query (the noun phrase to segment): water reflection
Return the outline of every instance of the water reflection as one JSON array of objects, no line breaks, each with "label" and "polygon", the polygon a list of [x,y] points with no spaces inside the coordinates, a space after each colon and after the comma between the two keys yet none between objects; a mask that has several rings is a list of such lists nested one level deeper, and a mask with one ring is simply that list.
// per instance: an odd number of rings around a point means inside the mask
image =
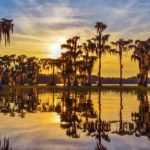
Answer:
[{"label": "water reflection", "polygon": [[[119,92],[120,96],[120,103],[119,118],[121,119],[117,120],[111,121],[111,125],[114,124],[115,124],[115,129],[111,129],[112,133],[115,133],[121,135],[133,135],[134,131],[134,126],[135,126],[133,122],[128,122],[123,120],[123,95],[122,91]],[[119,122],[119,126],[118,128],[118,124]]]},{"label": "water reflection", "polygon": [[134,130],[135,130],[135,134],[136,136],[140,136],[143,135],[148,137],[150,141],[150,105],[148,100],[148,96],[146,92],[142,92],[144,93],[139,93],[138,95],[138,99],[140,102],[139,108],[139,112],[136,112],[132,113],[132,120],[135,122],[136,126]]},{"label": "water reflection", "polygon": [[9,143],[9,139],[7,138],[2,139],[4,140],[0,140],[0,150],[12,150],[12,148],[10,148]]},{"label": "water reflection", "polygon": [[[79,138],[83,135],[89,136],[97,140],[95,147],[95,150],[107,150],[107,143],[111,142],[110,135],[115,134],[121,136],[127,135],[130,136],[137,136],[135,137],[146,136],[150,140],[150,107],[148,99],[148,92],[137,92],[137,99],[139,102],[139,110],[136,112],[132,112],[130,115],[132,119],[128,121],[124,118],[124,105],[123,103],[125,99],[122,91],[119,91],[119,95],[120,103],[119,101],[118,119],[112,118],[110,120],[105,118],[103,114],[102,99],[102,95],[103,91],[99,90],[98,92],[94,93],[90,90],[82,92],[76,91],[69,91],[71,90],[59,92],[59,97],[56,90],[51,91],[51,98],[46,100],[42,100],[41,94],[45,94],[47,91],[43,93],[39,90],[33,89],[21,89],[17,90],[12,88],[7,94],[0,94],[0,112],[11,117],[15,117],[17,115],[22,118],[25,118],[27,113],[46,112],[48,113],[53,112],[57,113],[60,117],[60,128],[65,131],[66,135],[71,138]],[[92,94],[95,95],[97,96],[92,96]]]},{"label": "water reflection", "polygon": [[38,106],[40,103],[40,101],[38,101],[38,95],[36,90],[34,89],[30,89],[26,91],[23,89],[22,89],[18,91],[16,90],[12,91],[12,92],[5,96],[1,96],[0,99],[0,112],[6,115],[8,114],[12,117],[14,117],[17,112],[21,118],[24,118],[26,113],[28,112],[32,112],[32,113],[37,111],[38,107]]}]

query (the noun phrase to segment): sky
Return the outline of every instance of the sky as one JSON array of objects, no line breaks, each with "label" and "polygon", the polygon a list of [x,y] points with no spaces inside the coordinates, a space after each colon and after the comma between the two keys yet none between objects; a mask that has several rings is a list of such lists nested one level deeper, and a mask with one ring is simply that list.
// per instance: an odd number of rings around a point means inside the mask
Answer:
[{"label": "sky", "polygon": [[[150,21],[149,17],[150,11],[150,0],[107,0],[0,0],[0,18],[9,18],[14,20],[14,33],[11,39],[11,45],[6,47],[5,48],[4,43],[1,44],[0,51],[0,55],[9,54],[18,54],[16,55],[25,54],[31,56],[35,56],[39,58],[48,57],[59,57],[61,53],[60,45],[66,41],[69,38],[77,35],[81,37],[80,42],[81,43],[85,42],[86,40],[95,36],[97,31],[93,28],[96,22],[104,22],[108,27],[104,34],[111,34],[110,40],[116,40],[120,38],[130,39],[128,38],[137,39],[147,39],[150,34]],[[102,57],[102,76],[107,77],[119,77],[119,58],[116,56],[108,55]],[[137,63],[131,62],[130,56],[131,52],[124,54],[123,64],[124,62],[123,73],[124,77],[136,76],[138,71],[138,67]],[[98,70],[97,62],[92,73],[97,74]]]}]

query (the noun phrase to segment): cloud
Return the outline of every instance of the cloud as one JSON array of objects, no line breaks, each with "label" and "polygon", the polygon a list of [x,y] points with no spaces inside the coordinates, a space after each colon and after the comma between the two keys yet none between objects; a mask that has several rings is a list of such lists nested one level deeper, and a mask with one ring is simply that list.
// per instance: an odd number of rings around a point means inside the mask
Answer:
[{"label": "cloud", "polygon": [[[48,3],[39,5],[36,1],[32,0],[32,3],[35,5],[32,5],[28,8],[27,9],[23,9],[21,13],[20,10],[16,14],[16,11],[14,14],[14,18],[17,18],[16,23],[16,27],[17,31],[19,31],[26,34],[26,33],[30,33],[30,31],[33,31],[42,30],[43,28],[48,30],[49,29],[55,28],[59,30],[65,28],[70,25],[70,26],[76,24],[77,26],[77,22],[79,25],[81,21],[78,19],[73,18],[73,16],[77,13],[76,10],[70,7],[69,7],[67,3],[58,4],[53,3],[55,4]],[[19,0],[19,5],[22,6],[23,6],[23,2],[22,4]],[[18,2],[17,3],[18,5]]]},{"label": "cloud", "polygon": [[[148,6],[144,5],[139,1],[130,1],[124,2],[118,1],[117,5],[115,5],[109,0],[110,3],[107,3],[101,0],[99,1],[95,0],[93,1],[89,0],[85,1],[77,1],[77,3],[70,1],[59,1],[61,0],[55,2],[51,1],[51,2],[44,1],[40,4],[38,0],[27,0],[26,3],[24,1],[16,0],[15,2],[18,9],[14,11],[13,15],[15,19],[16,28],[16,32],[23,34],[33,34],[38,36],[40,34],[45,35],[49,33],[49,30],[54,30],[56,31],[68,29],[68,31],[75,27],[78,28],[89,28],[94,30],[94,25],[96,21],[101,21],[105,22],[108,26],[108,32],[119,32],[121,36],[127,37],[129,33],[130,35],[136,32],[140,33],[143,31],[148,32],[149,27],[150,25],[150,21],[147,20],[148,16],[147,15],[149,11]],[[138,8],[142,7],[142,11]]]},{"label": "cloud", "polygon": [[[150,22],[149,18],[150,10],[150,1],[148,0],[140,1],[142,0],[116,0],[114,4],[114,0],[88,0],[84,1],[78,0],[49,0],[25,0],[27,1],[19,0],[0,0],[0,14],[5,17],[12,18],[14,19],[15,27],[15,32],[12,38],[12,45],[2,50],[3,54],[9,54],[10,51],[17,54],[25,53],[29,55],[33,55],[39,57],[47,57],[53,52],[49,47],[55,43],[59,43],[59,38],[61,37],[66,39],[73,36],[78,35],[82,37],[80,43],[94,36],[95,36],[96,32],[94,28],[95,22],[100,21],[105,22],[108,26],[106,32],[111,33],[111,41],[117,39],[121,37],[123,38],[144,39],[148,38],[150,31],[149,33]],[[117,61],[114,56],[112,56],[113,64],[114,67],[110,70],[110,64],[109,57],[104,57],[104,63],[103,68],[104,72],[104,76],[109,73],[108,69],[113,74],[114,71],[117,71],[116,68]],[[94,71],[95,75],[97,72],[97,64]],[[127,62],[126,60],[125,64],[130,64]],[[135,68],[135,64],[133,64],[133,68]],[[115,75],[119,76],[117,73]],[[127,76],[127,72],[125,75]]]}]

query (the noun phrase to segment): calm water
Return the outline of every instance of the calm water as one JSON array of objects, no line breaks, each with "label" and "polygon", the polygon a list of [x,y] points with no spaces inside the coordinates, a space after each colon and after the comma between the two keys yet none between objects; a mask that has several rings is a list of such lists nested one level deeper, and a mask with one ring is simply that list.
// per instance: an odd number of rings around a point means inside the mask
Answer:
[{"label": "calm water", "polygon": [[149,103],[150,99],[150,93],[134,92],[128,92],[100,91],[96,92],[88,91],[84,92],[70,91],[61,92],[55,91],[50,91],[43,89],[35,90],[37,89],[23,89],[21,90],[10,90],[7,92],[0,92],[0,132],[1,138],[5,137],[9,137],[11,147],[15,150],[77,150],[121,150],[149,150],[150,141],[150,107]]}]

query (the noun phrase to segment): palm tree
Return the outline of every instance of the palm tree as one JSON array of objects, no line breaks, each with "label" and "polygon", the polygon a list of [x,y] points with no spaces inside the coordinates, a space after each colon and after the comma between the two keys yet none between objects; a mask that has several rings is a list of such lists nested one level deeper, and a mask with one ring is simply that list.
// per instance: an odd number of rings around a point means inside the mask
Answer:
[{"label": "palm tree", "polygon": [[66,86],[66,80],[67,76],[66,71],[66,66],[67,60],[65,56],[66,53],[61,53],[60,62],[61,66],[58,68],[60,69],[63,80],[63,84],[65,88]]},{"label": "palm tree", "polygon": [[53,77],[51,85],[56,85],[55,74],[55,68],[58,67],[59,68],[61,66],[60,61],[59,59],[50,59],[50,63],[49,61],[51,68],[52,66],[52,79]]},{"label": "palm tree", "polygon": [[10,37],[11,31],[13,34],[13,28],[14,26],[12,18],[11,20],[3,18],[2,18],[0,22],[0,43],[2,39],[2,34],[4,36],[5,46],[8,44],[6,43],[10,44]]},{"label": "palm tree", "polygon": [[82,53],[80,44],[79,46],[78,44],[78,40],[81,38],[77,36],[73,36],[75,37],[68,39],[66,44],[62,44],[61,47],[63,49],[67,49],[67,51],[64,55],[63,53],[63,57],[65,56],[68,60],[68,62],[67,62],[69,66],[68,65],[68,69],[70,66],[70,71],[71,71],[68,75],[68,86],[72,85],[71,84],[70,81],[71,83],[70,79],[72,74],[73,82],[73,86],[78,86],[77,75],[77,68],[78,70],[77,66],[78,68],[77,64],[78,64],[77,62],[79,58],[79,57]]},{"label": "palm tree", "polygon": [[27,56],[25,55],[19,55],[16,59],[15,70],[16,74],[14,74],[16,79],[16,84],[20,84],[23,85],[24,83],[24,81],[27,76],[27,71],[28,73],[27,66],[26,60],[27,62]]},{"label": "palm tree", "polygon": [[138,81],[138,85],[141,86],[147,87],[148,73],[148,72],[150,69],[150,39],[149,39],[145,41],[136,40],[134,45],[131,45],[130,48],[134,49],[133,55],[131,57],[132,60],[134,60],[138,61],[139,67],[139,74],[137,75]]},{"label": "palm tree", "polygon": [[129,48],[131,44],[131,43],[134,41],[130,39],[128,40],[119,39],[119,40],[115,42],[111,42],[112,45],[115,46],[115,49],[111,49],[110,52],[114,54],[118,54],[119,55],[119,59],[120,71],[120,85],[121,87],[123,83],[122,80],[122,72],[123,66],[122,62],[123,56],[123,52],[125,52],[131,49]]},{"label": "palm tree", "polygon": [[10,77],[11,79],[10,73],[11,75],[12,63],[11,65],[12,61],[12,57],[8,55],[5,55],[1,57],[1,63],[2,77],[2,84],[7,84],[7,86],[10,82]]},{"label": "palm tree", "polygon": [[49,84],[53,85],[56,85],[55,74],[56,68],[59,68],[60,70],[61,64],[61,59],[59,58],[55,59],[49,58],[45,58],[40,60],[40,65],[41,65],[43,69],[50,70],[51,67],[52,71],[52,82]]},{"label": "palm tree", "polygon": [[2,83],[5,84],[14,84],[12,85],[20,84],[24,84],[24,80],[28,72],[28,67],[26,61],[27,61],[27,57],[25,55],[21,55],[17,57],[15,56],[17,55],[5,55],[1,57],[0,58],[0,68],[2,72],[1,73],[2,79]]},{"label": "palm tree", "polygon": [[9,78],[10,84],[14,84],[13,85],[15,84],[14,75],[15,69],[16,59],[16,55],[14,54],[9,56],[10,66],[10,77]]},{"label": "palm tree", "polygon": [[87,43],[83,43],[83,51],[84,55],[82,56],[85,63],[84,64],[85,72],[85,76],[87,72],[88,76],[88,79],[85,84],[87,85],[91,85],[91,76],[92,70],[94,66],[95,60],[96,62],[97,57],[92,54],[95,52],[96,52],[96,44],[91,40],[87,40]]},{"label": "palm tree", "polygon": [[73,56],[73,52],[72,39],[68,39],[66,44],[62,44],[61,47],[63,49],[67,49],[67,50],[64,54],[63,52],[63,56],[66,61],[65,70],[67,77],[68,83],[67,81],[67,86],[70,87],[71,85],[71,76],[73,73],[73,61],[72,60]]},{"label": "palm tree", "polygon": [[101,75],[101,61],[102,55],[104,52],[105,54],[108,49],[109,48],[107,44],[106,46],[106,44],[110,35],[109,34],[105,35],[102,35],[102,32],[107,28],[107,24],[106,26],[105,24],[101,22],[97,22],[95,26],[95,27],[97,30],[97,34],[98,34],[95,40],[96,40],[97,46],[97,53],[98,57],[99,61],[98,59],[99,64],[98,77],[99,77],[98,82],[98,86],[100,87],[102,86]]},{"label": "palm tree", "polygon": [[[83,58],[83,60],[78,61],[78,65],[79,73],[78,77],[80,80],[80,82],[82,85],[86,85],[86,77],[87,69],[86,62]],[[84,56],[83,57],[84,59]]]},{"label": "palm tree", "polygon": [[86,84],[91,85],[91,77],[92,71],[94,67],[94,63],[96,62],[97,58],[96,56],[90,56],[88,62],[87,70],[88,76],[88,83]]},{"label": "palm tree", "polygon": [[40,66],[38,62],[38,59],[35,57],[28,57],[26,62],[28,73],[27,71],[27,76],[29,80],[29,84],[34,85],[32,84],[37,84],[37,78],[40,70]]},{"label": "palm tree", "polygon": [[72,38],[73,52],[73,59],[74,63],[73,61],[74,67],[74,81],[73,85],[76,86],[78,86],[77,77],[77,60],[78,56],[82,53],[80,49],[82,48],[77,44],[79,43],[77,43],[80,38],[79,36],[76,36]]}]

